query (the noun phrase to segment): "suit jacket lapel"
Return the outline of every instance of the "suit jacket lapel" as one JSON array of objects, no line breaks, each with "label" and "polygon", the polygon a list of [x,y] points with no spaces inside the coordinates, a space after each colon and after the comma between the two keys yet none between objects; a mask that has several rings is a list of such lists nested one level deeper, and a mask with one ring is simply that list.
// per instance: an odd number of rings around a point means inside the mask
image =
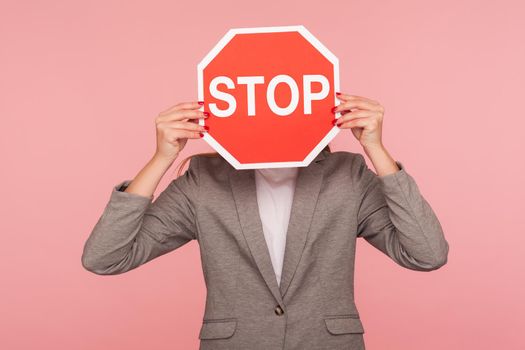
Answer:
[{"label": "suit jacket lapel", "polygon": [[245,169],[237,170],[232,167],[229,178],[232,191],[242,231],[255,262],[265,282],[277,301],[282,304],[282,299],[276,279],[264,235],[258,207],[256,193],[255,174],[253,169]]},{"label": "suit jacket lapel", "polygon": [[243,234],[256,264],[266,284],[278,302],[282,304],[282,299],[292,279],[302,254],[322,181],[323,169],[321,161],[326,155],[326,151],[322,151],[317,156],[307,167],[300,167],[298,174],[286,240],[285,253],[283,264],[283,270],[280,285],[278,285],[265,239],[258,207],[254,169],[235,170],[232,166],[229,175],[230,184]]},{"label": "suit jacket lapel", "polygon": [[303,167],[299,169],[290,216],[290,219],[287,232],[282,274],[280,284],[281,297],[284,297],[293,278],[303,252],[320,190],[323,179],[323,172],[324,168],[321,160],[325,158],[325,151],[323,151],[310,163],[308,167]]}]

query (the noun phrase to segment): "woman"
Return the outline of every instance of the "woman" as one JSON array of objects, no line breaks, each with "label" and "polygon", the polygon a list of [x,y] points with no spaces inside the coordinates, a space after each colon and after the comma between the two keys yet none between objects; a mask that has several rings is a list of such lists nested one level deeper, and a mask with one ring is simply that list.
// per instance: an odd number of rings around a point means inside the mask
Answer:
[{"label": "woman", "polygon": [[353,279],[356,238],[360,236],[404,268],[420,271],[432,271],[446,264],[449,247],[437,217],[402,164],[392,159],[382,143],[381,136],[384,108],[376,101],[362,97],[338,93],[341,103],[332,109],[332,113],[341,112],[341,116],[333,120],[338,127],[351,130],[374,165],[376,173],[369,169],[362,154],[349,152],[332,152],[326,147],[307,167],[280,169],[236,170],[221,156],[198,155],[192,157],[187,171],[170,183],[153,203],[153,194],[160,180],[178,156],[189,138],[200,138],[207,129],[195,123],[200,118],[209,118],[209,113],[198,111],[203,102],[179,103],[156,117],[157,137],[157,152],[134,179],[121,182],[113,188],[109,202],[85,244],[81,263],[87,270],[100,275],[120,274],[176,249],[193,239],[198,239],[207,291],[205,312],[199,335],[201,349],[364,349],[363,327],[354,299]]}]

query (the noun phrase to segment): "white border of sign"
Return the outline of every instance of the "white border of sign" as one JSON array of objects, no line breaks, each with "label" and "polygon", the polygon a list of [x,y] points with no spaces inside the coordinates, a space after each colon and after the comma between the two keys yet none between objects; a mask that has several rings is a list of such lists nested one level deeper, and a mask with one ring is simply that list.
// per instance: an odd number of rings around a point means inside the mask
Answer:
[{"label": "white border of sign", "polygon": [[[284,32],[298,32],[334,65],[334,87],[335,91],[339,91],[340,87],[339,74],[339,61],[337,57],[316,38],[302,25],[296,25],[294,26],[256,27],[248,28],[238,28],[230,29],[197,66],[198,76],[198,98],[201,102],[204,98],[203,73],[204,69],[230,41],[236,34],[259,33]],[[292,167],[303,167],[308,166],[311,162],[339,132],[341,128],[334,126],[311,152],[307,155],[303,161],[287,162],[255,163],[248,163],[242,164],[230,153],[215,140],[212,136],[205,132],[203,139],[232,165],[238,170],[243,169],[277,168]],[[338,100],[336,96],[334,99],[334,105],[338,105]],[[203,119],[199,119],[199,125],[205,124]],[[336,118],[340,117],[340,113],[336,113]],[[202,111],[204,107],[199,108]]]}]

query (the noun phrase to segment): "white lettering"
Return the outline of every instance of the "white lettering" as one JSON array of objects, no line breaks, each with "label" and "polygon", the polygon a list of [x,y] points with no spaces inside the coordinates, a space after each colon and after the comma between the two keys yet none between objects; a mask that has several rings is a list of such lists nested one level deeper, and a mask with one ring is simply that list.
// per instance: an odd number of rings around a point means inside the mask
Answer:
[{"label": "white lettering", "polygon": [[235,112],[236,108],[236,102],[235,97],[230,94],[217,90],[217,85],[221,84],[225,84],[229,90],[235,88],[234,82],[228,77],[222,76],[218,76],[213,79],[210,84],[210,94],[216,99],[224,101],[228,103],[228,108],[224,110],[219,109],[215,103],[210,103],[209,107],[212,114],[218,117],[229,117]]},{"label": "white lettering", "polygon": [[[327,97],[329,92],[329,84],[328,80],[325,76],[321,75],[303,75],[303,83],[304,105],[304,114],[312,114],[312,100],[321,100]],[[312,82],[319,82],[322,86],[321,91],[316,93],[312,93]]]},{"label": "white lettering", "polygon": [[[287,75],[278,75],[271,80],[268,86],[267,93],[267,101],[270,108],[275,114],[282,116],[288,115],[292,113],[296,108],[298,104],[299,100],[299,93],[297,84],[293,78]],[[278,106],[275,100],[275,90],[278,84],[283,83],[288,85],[291,91],[291,99],[289,105],[286,107],[282,108]]]},{"label": "white lettering", "polygon": [[256,113],[255,92],[255,84],[260,84],[264,83],[264,76],[242,76],[237,78],[237,84],[246,84],[247,88],[247,95],[248,115],[253,117]]}]

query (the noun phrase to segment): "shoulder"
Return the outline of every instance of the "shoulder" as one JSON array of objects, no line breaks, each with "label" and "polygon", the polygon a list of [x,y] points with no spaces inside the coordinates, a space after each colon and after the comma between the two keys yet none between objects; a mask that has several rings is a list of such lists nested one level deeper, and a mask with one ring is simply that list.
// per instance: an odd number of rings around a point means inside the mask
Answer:
[{"label": "shoulder", "polygon": [[[232,168],[231,164],[218,153],[202,153],[193,155],[190,161],[190,167],[196,168],[200,166],[203,170],[212,169],[216,171],[224,170],[228,170]],[[331,152],[322,150],[326,153],[325,161],[331,163],[343,165],[351,163],[358,164],[365,162],[364,157],[361,153],[346,151],[333,151]]]},{"label": "shoulder", "polygon": [[345,169],[354,173],[362,170],[363,166],[366,166],[366,162],[364,156],[360,153],[353,152],[347,151],[334,151],[332,152],[327,152],[325,160],[329,167],[333,167]]},{"label": "shoulder", "polygon": [[[193,155],[190,161],[189,168],[193,171],[198,172],[201,177],[212,177],[217,179],[222,178],[228,174],[234,167],[218,153],[209,153],[207,154],[199,154]],[[325,152],[324,165],[329,171],[343,171],[357,176],[360,175],[367,166],[364,156],[360,153],[345,151],[322,151]]]},{"label": "shoulder", "polygon": [[188,167],[192,171],[198,173],[200,178],[220,178],[226,176],[232,167],[220,154],[216,153],[200,153],[192,156]]},{"label": "shoulder", "polygon": [[371,179],[374,173],[369,169],[364,157],[361,153],[346,151],[337,151],[333,152],[328,152],[328,153],[323,161],[324,172],[327,182],[347,185],[351,184],[352,188],[357,189],[361,188],[367,184]]}]

